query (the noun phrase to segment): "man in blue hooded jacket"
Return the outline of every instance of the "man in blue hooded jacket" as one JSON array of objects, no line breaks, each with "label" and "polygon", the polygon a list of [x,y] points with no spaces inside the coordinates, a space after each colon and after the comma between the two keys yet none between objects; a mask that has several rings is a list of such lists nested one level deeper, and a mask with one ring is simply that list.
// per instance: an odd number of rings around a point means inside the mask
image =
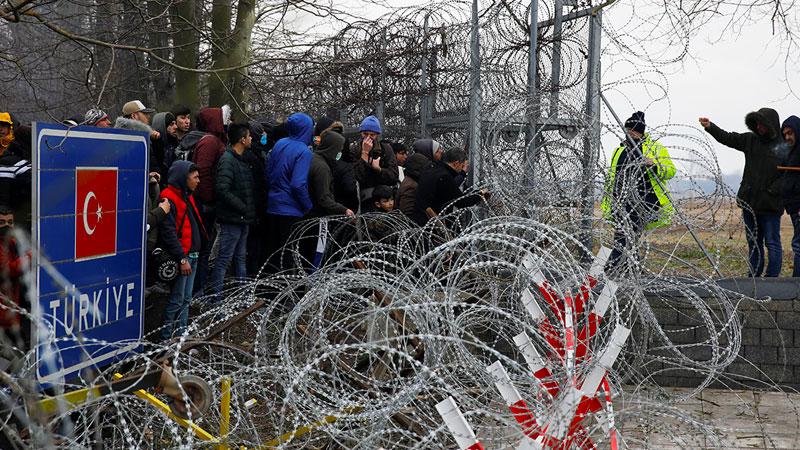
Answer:
[{"label": "man in blue hooded jacket", "polygon": [[[787,171],[783,176],[782,194],[786,213],[790,215],[794,230],[791,243],[794,256],[793,273],[792,277],[800,277],[800,171]],[[784,139],[785,147],[788,151],[785,156],[784,165],[794,167],[800,168],[800,145],[798,145],[798,138],[800,138],[800,118],[793,115],[786,119],[782,125],[782,134]]]},{"label": "man in blue hooded jacket", "polygon": [[[267,212],[271,230],[270,236],[273,241],[270,253],[274,253],[285,245],[291,233],[292,227],[312,209],[312,203],[308,189],[308,174],[312,159],[310,147],[313,131],[313,121],[310,116],[302,113],[294,113],[286,120],[287,137],[279,140],[271,151],[266,170],[266,176],[268,188]],[[272,260],[273,270],[278,269],[276,260]]]}]

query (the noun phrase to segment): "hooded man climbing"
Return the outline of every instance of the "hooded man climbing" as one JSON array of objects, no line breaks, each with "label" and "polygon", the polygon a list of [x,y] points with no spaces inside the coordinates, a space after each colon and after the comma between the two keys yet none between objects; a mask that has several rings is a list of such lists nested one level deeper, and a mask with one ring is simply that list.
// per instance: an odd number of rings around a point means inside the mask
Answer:
[{"label": "hooded man climbing", "polygon": [[741,184],[737,194],[737,204],[742,210],[749,253],[749,277],[760,277],[764,271],[765,261],[764,247],[766,244],[768,259],[765,277],[776,277],[780,275],[782,263],[782,250],[780,236],[780,220],[783,209],[783,202],[781,196],[781,177],[777,168],[779,161],[778,156],[782,142],[779,114],[771,108],[763,108],[757,111],[748,113],[745,118],[745,123],[750,132],[745,133],[727,132],[721,129],[706,117],[700,117],[699,121],[705,130],[720,143],[744,153],[745,163]]},{"label": "hooded man climbing", "polygon": [[675,167],[666,148],[646,132],[645,114],[638,110],[625,122],[626,138],[613,153],[606,184],[606,191],[601,206],[604,218],[614,223],[615,228],[614,239],[615,243],[608,265],[610,269],[616,267],[623,252],[635,253],[638,245],[637,241],[644,231],[670,225],[673,211],[666,182],[675,175]]}]

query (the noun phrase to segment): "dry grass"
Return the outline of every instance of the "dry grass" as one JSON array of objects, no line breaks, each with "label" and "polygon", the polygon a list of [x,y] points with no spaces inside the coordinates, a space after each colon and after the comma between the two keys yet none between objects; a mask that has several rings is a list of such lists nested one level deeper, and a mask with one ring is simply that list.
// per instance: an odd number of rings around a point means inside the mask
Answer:
[{"label": "dry grass", "polygon": [[[701,240],[712,257],[719,260],[719,265],[723,276],[743,276],[748,272],[747,259],[747,249],[740,209],[730,199],[721,204],[709,205],[698,201],[684,202],[681,206],[681,211],[690,218],[696,235]],[[704,274],[715,276],[706,258],[685,227],[677,223],[668,229],[656,230],[648,235],[646,240],[650,247],[646,259],[648,267],[652,270],[678,274],[689,274],[698,270]],[[793,229],[789,215],[783,214],[781,224],[781,237],[783,252],[782,277],[791,277],[793,269],[793,254],[791,248]]]}]

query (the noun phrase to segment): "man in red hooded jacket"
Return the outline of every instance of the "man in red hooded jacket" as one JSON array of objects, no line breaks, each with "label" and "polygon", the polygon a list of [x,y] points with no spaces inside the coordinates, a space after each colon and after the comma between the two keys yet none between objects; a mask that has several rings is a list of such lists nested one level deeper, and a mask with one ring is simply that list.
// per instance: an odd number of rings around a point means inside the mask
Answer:
[{"label": "man in red hooded jacket", "polygon": [[173,282],[168,302],[164,314],[164,325],[161,336],[164,341],[183,331],[187,325],[189,308],[192,298],[192,287],[196,272],[199,254],[206,231],[193,195],[201,181],[196,166],[188,161],[175,161],[170,168],[168,174],[168,187],[161,192],[161,197],[170,200],[170,212],[159,225],[159,237],[165,250],[180,264],[180,275]]},{"label": "man in red hooded jacket", "polygon": [[221,107],[209,107],[201,109],[196,116],[196,130],[206,134],[196,142],[193,153],[192,161],[197,167],[201,181],[194,194],[199,204],[203,222],[210,235],[209,240],[200,253],[194,285],[194,291],[197,296],[203,296],[208,273],[209,259],[215,238],[214,232],[216,220],[214,190],[216,183],[216,170],[220,157],[226,151],[227,137],[225,127],[230,123],[231,111],[228,105]]}]

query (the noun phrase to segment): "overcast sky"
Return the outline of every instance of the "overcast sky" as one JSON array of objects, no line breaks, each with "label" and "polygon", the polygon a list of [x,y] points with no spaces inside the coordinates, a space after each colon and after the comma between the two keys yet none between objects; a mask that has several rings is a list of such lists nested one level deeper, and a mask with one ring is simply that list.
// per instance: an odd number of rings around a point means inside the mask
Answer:
[{"label": "overcast sky", "polygon": [[[699,60],[686,62],[683,67],[675,67],[675,73],[669,76],[669,102],[659,102],[647,110],[647,124],[688,124],[698,128],[697,118],[702,115],[707,116],[724,130],[745,132],[744,116],[747,112],[768,106],[777,110],[782,121],[790,115],[800,115],[800,103],[789,91],[790,80],[786,79],[786,65],[771,35],[770,23],[761,23],[746,27],[739,36],[728,36],[721,42],[709,43],[710,34],[692,42],[692,52]],[[741,174],[744,162],[742,154],[712,141],[723,174]],[[615,77],[612,72],[605,77]]]}]

